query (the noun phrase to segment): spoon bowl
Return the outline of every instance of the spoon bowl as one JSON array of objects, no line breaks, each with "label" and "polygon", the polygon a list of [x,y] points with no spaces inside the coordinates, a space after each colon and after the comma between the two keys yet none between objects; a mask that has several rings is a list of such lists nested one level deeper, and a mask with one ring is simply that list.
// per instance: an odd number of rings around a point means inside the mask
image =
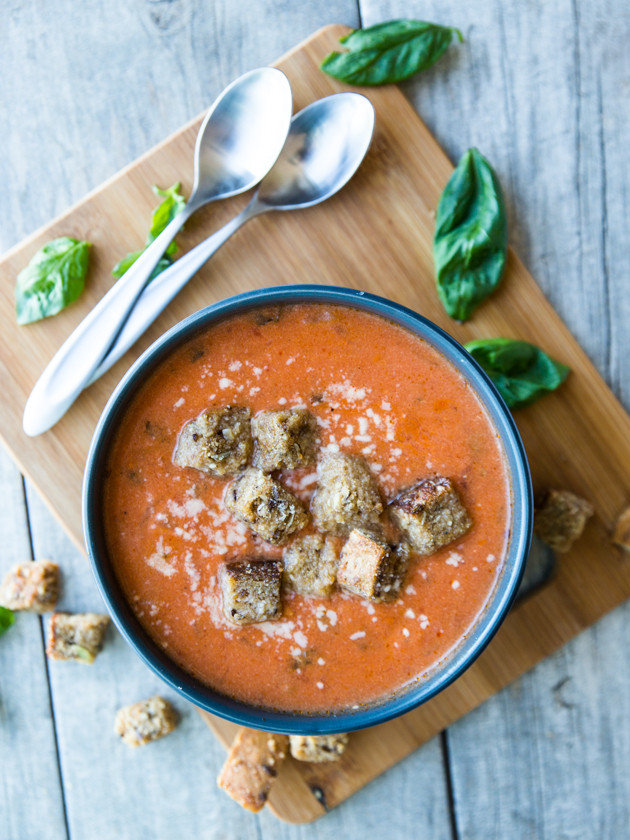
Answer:
[{"label": "spoon bowl", "polygon": [[339,93],[319,100],[306,107],[293,118],[285,145],[275,164],[261,182],[257,194],[258,203],[270,209],[287,210],[309,207],[324,201],[343,187],[356,171],[365,156],[371,142],[374,125],[374,108],[366,97],[353,93]]},{"label": "spoon bowl", "polygon": [[[226,198],[248,190],[257,184],[270,169],[277,158],[288,129],[291,112],[291,91],[286,75],[273,68],[262,68],[250,72],[233,82],[209,110],[200,128],[196,139],[193,192],[187,205],[197,207],[219,197]],[[235,131],[233,126],[238,126],[243,130]]]}]

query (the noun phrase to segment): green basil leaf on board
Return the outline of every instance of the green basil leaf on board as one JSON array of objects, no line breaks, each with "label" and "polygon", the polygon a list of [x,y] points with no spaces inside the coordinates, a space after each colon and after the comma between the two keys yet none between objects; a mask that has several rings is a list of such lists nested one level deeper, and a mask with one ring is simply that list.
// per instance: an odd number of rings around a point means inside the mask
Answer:
[{"label": "green basil leaf on board", "polygon": [[4,607],[0,606],[0,636],[14,623],[14,614],[11,610]]},{"label": "green basil leaf on board", "polygon": [[[143,252],[143,250],[129,253],[112,268],[112,275],[119,279],[131,266]],[[151,280],[172,264],[173,259],[165,254],[157,264],[150,277]]]},{"label": "green basil leaf on board", "polygon": [[[146,245],[149,245],[184,208],[186,204],[186,199],[179,193],[180,183],[176,183],[165,191],[153,185],[153,190],[156,195],[164,199],[161,203],[154,211],[152,215],[152,221],[150,230]],[[173,256],[178,250],[176,243],[172,241],[165,253],[169,256]]]},{"label": "green basil leaf on board", "polygon": [[[120,278],[175,217],[182,211],[187,201],[180,192],[180,183],[176,183],[165,191],[153,185],[153,192],[164,199],[157,208],[153,211],[150,229],[144,248],[128,254],[114,266],[112,273],[114,277]],[[179,248],[173,240],[151,274],[150,279],[152,279],[172,264],[172,259]]]},{"label": "green basil leaf on board", "polygon": [[434,258],[438,293],[447,313],[456,320],[466,321],[477,307],[496,289],[502,278],[507,257],[507,219],[502,191],[497,177],[489,163],[476,148],[471,148],[463,155],[441,196],[438,206],[434,239]]},{"label": "green basil leaf on board", "polygon": [[115,265],[111,272],[114,277],[119,278],[130,268],[143,252],[142,250],[129,253]]},{"label": "green basil leaf on board", "polygon": [[58,313],[79,297],[84,288],[89,262],[89,253],[90,243],[81,241],[68,237],[60,237],[44,245],[33,257],[27,266],[18,275],[15,291],[17,322],[22,325],[34,322]]},{"label": "green basil leaf on board", "polygon": [[349,84],[372,86],[399,82],[431,67],[443,54],[451,43],[455,34],[461,43],[463,36],[459,30],[422,21],[402,19],[387,22],[354,31],[339,40],[347,48],[347,52],[332,52],[322,62],[321,67],[326,73]]},{"label": "green basil leaf on board", "polygon": [[522,408],[534,402],[547,393],[556,389],[565,381],[570,368],[554,360],[538,347],[527,342],[503,338],[473,340],[463,346],[481,366],[491,379],[508,406],[512,409]]}]

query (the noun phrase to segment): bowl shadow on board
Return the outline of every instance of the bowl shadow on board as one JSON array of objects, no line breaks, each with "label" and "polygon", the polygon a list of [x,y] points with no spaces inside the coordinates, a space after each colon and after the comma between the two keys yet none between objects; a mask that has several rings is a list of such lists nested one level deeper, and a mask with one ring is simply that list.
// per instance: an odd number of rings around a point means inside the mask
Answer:
[{"label": "bowl shadow on board", "polygon": [[530,550],[521,582],[516,594],[515,605],[535,594],[551,580],[556,568],[556,558],[553,550],[534,534]]}]

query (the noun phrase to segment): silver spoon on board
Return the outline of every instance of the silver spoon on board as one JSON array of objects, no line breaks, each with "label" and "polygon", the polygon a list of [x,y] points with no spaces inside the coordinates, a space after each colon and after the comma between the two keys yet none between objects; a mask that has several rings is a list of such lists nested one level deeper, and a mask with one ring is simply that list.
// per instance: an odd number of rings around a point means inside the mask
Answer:
[{"label": "silver spoon on board", "polygon": [[115,343],[90,380],[89,385],[104,374],[131,347],[176,295],[215,252],[247,221],[261,214],[274,210],[290,210],[311,207],[332,196],[346,184],[360,165],[370,145],[375,119],[373,107],[367,97],[349,92],[331,95],[308,106],[293,117],[286,143],[275,164],[263,180],[249,204],[237,216],[158,275],[145,289],[136,307],[123,327]]},{"label": "silver spoon on board", "polygon": [[210,108],[199,130],[195,148],[193,193],[184,208],[95,306],[59,349],[34,386],[24,409],[23,429],[31,437],[45,432],[62,417],[88,383],[114,343],[123,325],[136,305],[157,263],[181,227],[197,209],[209,202],[243,193],[259,183],[275,162],[287,137],[292,111],[292,97],[290,85],[285,75],[277,69],[266,67],[246,73],[226,88]]}]

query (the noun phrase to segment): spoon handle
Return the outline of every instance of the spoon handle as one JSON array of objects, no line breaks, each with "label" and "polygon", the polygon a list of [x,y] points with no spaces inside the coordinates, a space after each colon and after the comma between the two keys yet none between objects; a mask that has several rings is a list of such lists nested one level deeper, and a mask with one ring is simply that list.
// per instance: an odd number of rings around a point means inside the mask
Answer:
[{"label": "spoon handle", "polygon": [[192,211],[187,207],[178,214],[81,322],[57,352],[36,383],[26,403],[23,419],[23,429],[31,437],[45,432],[62,417],[86,385],[112,346],[146,285],[153,270],[166,249]]},{"label": "spoon handle", "polygon": [[113,366],[142,335],[169,303],[217,250],[248,220],[263,211],[251,202],[244,210],[217,231],[184,255],[150,282],[143,291],[136,305],[123,326],[111,348],[87,383],[86,387],[94,382]]}]

